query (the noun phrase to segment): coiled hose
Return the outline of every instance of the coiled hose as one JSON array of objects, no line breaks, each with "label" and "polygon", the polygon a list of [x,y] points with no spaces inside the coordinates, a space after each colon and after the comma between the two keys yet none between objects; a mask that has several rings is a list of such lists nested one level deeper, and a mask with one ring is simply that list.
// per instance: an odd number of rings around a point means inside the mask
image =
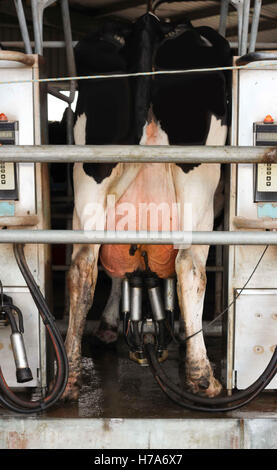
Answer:
[{"label": "coiled hose", "polygon": [[4,378],[1,367],[0,368],[0,388],[2,395],[0,393],[0,404],[12,411],[25,414],[29,414],[38,413],[44,411],[55,404],[59,400],[63,393],[68,380],[68,362],[63,340],[48,306],[27,265],[22,244],[14,244],[14,254],[20,270],[24,278],[27,285],[51,340],[54,350],[57,362],[57,370],[55,383],[48,395],[40,400],[34,401],[27,401],[20,398],[10,390]]},{"label": "coiled hose", "polygon": [[223,412],[235,410],[247,404],[254,399],[257,395],[263,391],[273,378],[277,372],[277,346],[276,346],[269,364],[259,378],[250,386],[244,390],[236,393],[230,397],[217,397],[213,398],[201,397],[183,390],[178,386],[172,382],[166,374],[158,361],[156,356],[155,345],[151,343],[147,343],[145,346],[145,352],[153,375],[158,384],[165,394],[175,403],[183,407],[194,411]]}]

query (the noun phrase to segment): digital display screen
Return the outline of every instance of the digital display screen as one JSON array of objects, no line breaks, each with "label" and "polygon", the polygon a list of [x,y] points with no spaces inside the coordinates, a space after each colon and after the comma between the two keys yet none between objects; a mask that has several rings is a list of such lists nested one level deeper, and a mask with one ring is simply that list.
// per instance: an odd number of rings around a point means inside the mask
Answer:
[{"label": "digital display screen", "polygon": [[14,136],[14,135],[13,131],[0,131],[0,139],[3,138],[13,138]]}]

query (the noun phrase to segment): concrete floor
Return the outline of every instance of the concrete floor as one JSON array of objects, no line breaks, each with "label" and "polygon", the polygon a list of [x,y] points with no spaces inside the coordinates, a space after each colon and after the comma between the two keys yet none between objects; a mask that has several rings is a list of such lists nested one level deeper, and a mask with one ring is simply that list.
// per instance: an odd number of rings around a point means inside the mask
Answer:
[{"label": "concrete floor", "polygon": [[[148,367],[141,367],[128,359],[128,350],[122,337],[114,348],[99,348],[92,343],[90,338],[86,337],[83,343],[83,381],[79,401],[75,403],[58,404],[42,415],[24,417],[15,415],[4,409],[0,411],[0,448],[67,449],[146,449],[150,448],[195,449],[277,448],[277,399],[276,392],[266,392],[250,404],[236,411],[224,413],[201,413],[188,411],[172,403],[163,393],[154,380]],[[178,362],[179,352],[175,345],[171,343],[169,359],[162,365],[175,382],[179,382],[180,372]],[[218,355],[220,337],[211,338],[207,342],[210,357],[213,362]]]}]

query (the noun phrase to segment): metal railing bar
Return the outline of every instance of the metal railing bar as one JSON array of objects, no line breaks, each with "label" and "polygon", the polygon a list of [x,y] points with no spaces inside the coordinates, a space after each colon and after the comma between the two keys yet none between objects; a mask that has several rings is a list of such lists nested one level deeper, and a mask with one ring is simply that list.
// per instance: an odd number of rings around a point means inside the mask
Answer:
[{"label": "metal railing bar", "polygon": [[[65,41],[43,41],[43,47],[44,49],[65,48]],[[277,42],[257,42],[256,45],[256,50],[259,49],[276,49],[277,47]],[[5,47],[24,48],[24,42],[22,41],[1,41],[0,39],[0,43]],[[238,48],[238,42],[236,41],[230,41],[229,43],[231,48]],[[78,42],[79,41],[72,41],[73,48],[74,47],[75,47]],[[33,40],[29,43],[34,47],[35,44]],[[250,43],[247,44],[250,45]]]},{"label": "metal railing bar", "polygon": [[[62,272],[63,271],[68,271],[70,268],[70,264],[67,264],[63,265],[52,265],[52,271]],[[215,273],[220,272],[220,273],[224,272],[224,267],[222,266],[206,266],[206,271],[208,272]],[[103,268],[97,267],[101,270]]]},{"label": "metal railing bar", "polygon": [[113,244],[176,245],[176,247],[186,247],[190,245],[277,245],[277,233],[273,231],[255,231],[251,232],[247,231],[232,232],[226,231],[202,231],[184,232],[180,231],[164,232],[150,231],[152,232],[118,231],[105,231],[101,230],[89,231],[59,230],[31,230],[27,229],[21,230],[0,230],[0,243],[49,244]]},{"label": "metal railing bar", "polygon": [[0,147],[0,161],[9,162],[77,162],[100,163],[110,163],[114,162],[123,163],[188,163],[192,164],[209,163],[277,163],[277,147],[258,147],[251,146],[247,147],[227,146],[153,146],[131,145],[45,145],[38,146],[24,145],[17,146],[6,145]]},{"label": "metal railing bar", "polygon": [[23,41],[23,47],[25,48],[25,52],[28,54],[32,54],[32,49],[29,34],[25,16],[24,9],[22,4],[22,0],[14,0],[14,4],[16,9],[18,19],[22,37]]},{"label": "metal railing bar", "polygon": [[260,15],[262,4],[262,0],[255,0],[253,13],[251,30],[248,53],[249,52],[250,53],[255,51],[256,47],[256,40],[257,38],[259,25]]}]

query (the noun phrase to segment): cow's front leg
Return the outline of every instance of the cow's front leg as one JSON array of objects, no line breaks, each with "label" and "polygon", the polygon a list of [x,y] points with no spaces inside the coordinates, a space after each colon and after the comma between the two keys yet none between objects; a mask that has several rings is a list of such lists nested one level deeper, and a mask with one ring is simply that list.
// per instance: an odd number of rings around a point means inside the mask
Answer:
[{"label": "cow's front leg", "polygon": [[[204,246],[193,246],[188,249],[179,251],[176,259],[177,289],[181,314],[183,318],[185,329],[185,335],[190,336],[202,329],[202,315],[206,284],[206,274],[205,267],[208,251],[208,247]],[[208,359],[205,346],[202,331],[191,338],[186,343],[186,357],[185,361],[186,379],[186,387],[193,393],[210,397],[218,395],[222,388],[220,384],[214,377],[211,365]]]},{"label": "cow's front leg", "polygon": [[69,366],[69,376],[67,386],[62,398],[73,400],[78,398],[79,390],[81,382],[81,342],[87,314],[92,305],[98,270],[97,267],[99,245],[81,245],[74,248],[71,266],[68,276],[68,285],[70,300],[70,305],[69,324],[65,343]]}]

